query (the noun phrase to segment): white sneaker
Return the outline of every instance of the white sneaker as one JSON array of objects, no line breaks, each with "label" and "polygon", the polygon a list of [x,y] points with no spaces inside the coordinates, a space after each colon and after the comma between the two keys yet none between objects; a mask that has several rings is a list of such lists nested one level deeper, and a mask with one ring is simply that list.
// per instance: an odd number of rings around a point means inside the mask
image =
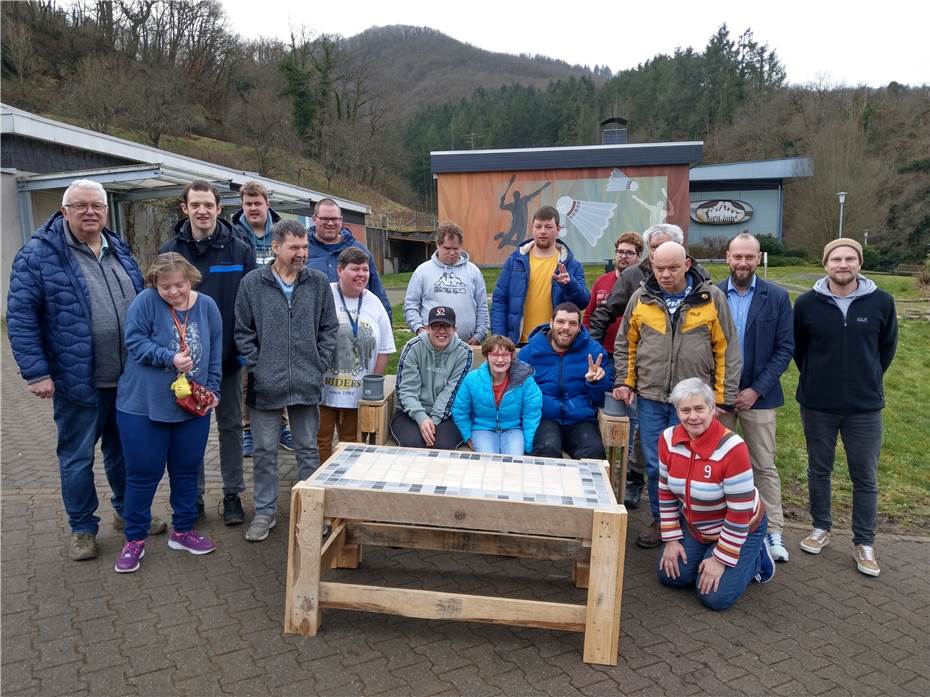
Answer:
[{"label": "white sneaker", "polygon": [[880,572],[880,568],[875,558],[873,546],[867,545],[856,545],[856,553],[857,567],[860,572],[866,575],[873,576],[878,576]]},{"label": "white sneaker", "polygon": [[245,540],[252,542],[259,542],[265,540],[268,536],[271,529],[275,527],[277,519],[273,516],[262,514],[258,514],[253,519],[245,534]]},{"label": "white sneaker", "polygon": [[769,550],[772,559],[777,562],[785,562],[789,561],[789,554],[784,544],[783,538],[781,532],[769,532],[765,538],[765,542]]},{"label": "white sneaker", "polygon": [[829,545],[830,539],[830,535],[829,531],[818,528],[814,528],[810,534],[800,542],[800,546],[802,550],[812,554],[819,554],[825,546]]}]

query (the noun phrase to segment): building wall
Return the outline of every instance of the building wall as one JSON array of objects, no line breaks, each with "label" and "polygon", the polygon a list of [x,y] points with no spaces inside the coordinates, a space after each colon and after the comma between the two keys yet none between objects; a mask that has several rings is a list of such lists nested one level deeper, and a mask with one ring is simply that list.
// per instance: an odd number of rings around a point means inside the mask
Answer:
[{"label": "building wall", "polygon": [[615,241],[620,234],[629,230],[642,232],[652,224],[667,222],[678,224],[688,233],[688,165],[641,167],[538,170],[509,172],[447,173],[438,175],[439,219],[457,222],[465,230],[465,247],[476,264],[501,265],[523,240],[529,239],[533,214],[541,206],[553,206],[561,211],[561,237],[580,261],[594,263],[613,258]]},{"label": "building wall", "polygon": [[690,245],[702,245],[708,238],[719,237],[728,239],[745,229],[756,235],[772,235],[781,240],[782,233],[781,226],[780,198],[778,189],[754,190],[719,189],[711,191],[690,192],[690,202],[717,200],[740,200],[753,206],[753,214],[750,220],[740,223],[721,225],[705,225],[690,219],[688,241]]}]

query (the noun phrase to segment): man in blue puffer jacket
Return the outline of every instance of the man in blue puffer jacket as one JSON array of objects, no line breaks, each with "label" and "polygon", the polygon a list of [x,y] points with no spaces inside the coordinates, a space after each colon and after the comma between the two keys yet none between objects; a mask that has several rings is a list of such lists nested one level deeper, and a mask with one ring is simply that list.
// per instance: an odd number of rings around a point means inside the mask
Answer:
[{"label": "man in blue puffer jacket", "polygon": [[[31,392],[41,399],[53,398],[53,415],[58,431],[58,452],[62,495],[72,533],[69,555],[73,561],[92,559],[97,555],[98,503],[93,470],[95,444],[100,440],[106,475],[111,488],[116,527],[120,527],[125,487],[125,465],[116,424],[115,402],[117,381],[127,360],[122,331],[127,308],[143,286],[143,277],[124,240],[104,227],[107,216],[106,192],[99,183],[89,180],[76,180],[65,191],[62,208],[44,223],[14,258],[7,308],[8,331],[14,357]],[[166,523],[153,517],[149,534],[164,532]]]},{"label": "man in blue puffer jacket", "polygon": [[597,410],[604,404],[604,393],[611,388],[613,377],[613,366],[601,344],[593,339],[581,323],[581,310],[572,303],[563,303],[555,307],[551,324],[539,326],[532,334],[526,346],[520,351],[519,358],[535,369],[534,379],[543,393],[542,419],[536,432],[533,449],[534,454],[549,457],[561,457],[563,450],[576,459],[605,459],[605,453],[597,422]]}]

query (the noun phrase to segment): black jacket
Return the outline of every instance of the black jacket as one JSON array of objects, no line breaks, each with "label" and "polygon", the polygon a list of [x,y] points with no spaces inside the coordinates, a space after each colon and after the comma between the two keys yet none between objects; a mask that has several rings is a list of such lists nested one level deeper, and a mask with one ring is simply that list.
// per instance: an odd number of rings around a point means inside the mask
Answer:
[{"label": "black jacket", "polygon": [[808,291],[798,298],[794,307],[795,360],[800,372],[796,398],[803,408],[837,414],[866,413],[884,408],[883,375],[890,365],[895,353],[897,340],[897,325],[894,301],[891,295],[879,288],[868,294],[854,298],[844,319],[842,311],[830,297],[815,290]]},{"label": "black jacket", "polygon": [[235,302],[240,282],[244,275],[256,268],[255,255],[251,247],[233,232],[231,225],[219,218],[214,234],[205,240],[194,241],[189,222],[186,218],[174,226],[174,237],[161,246],[160,253],[177,252],[194,265],[203,276],[197,290],[211,297],[218,306],[223,323],[223,374],[228,375],[241,367],[233,337],[235,318]]}]

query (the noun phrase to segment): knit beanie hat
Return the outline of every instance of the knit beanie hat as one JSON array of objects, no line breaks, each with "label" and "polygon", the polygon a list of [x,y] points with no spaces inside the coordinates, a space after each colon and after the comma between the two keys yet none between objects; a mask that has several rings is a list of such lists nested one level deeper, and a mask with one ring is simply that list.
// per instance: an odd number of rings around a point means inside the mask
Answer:
[{"label": "knit beanie hat", "polygon": [[831,241],[825,245],[822,257],[822,264],[826,265],[829,255],[836,247],[847,246],[852,248],[856,251],[860,266],[863,262],[863,252],[862,247],[858,241],[850,238],[839,238]]}]

